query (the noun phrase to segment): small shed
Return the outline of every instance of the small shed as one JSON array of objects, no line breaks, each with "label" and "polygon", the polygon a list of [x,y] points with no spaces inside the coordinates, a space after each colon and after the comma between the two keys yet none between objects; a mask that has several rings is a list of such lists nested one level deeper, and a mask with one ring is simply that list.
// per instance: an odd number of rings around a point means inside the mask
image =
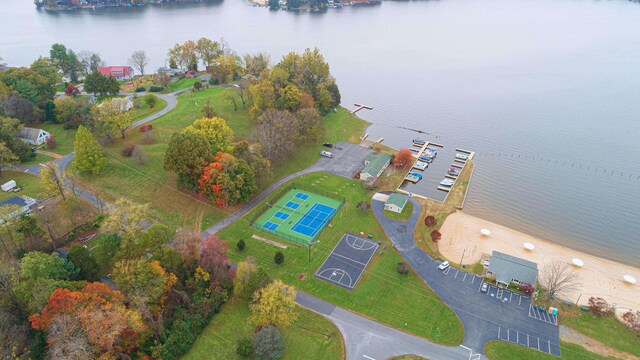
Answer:
[{"label": "small shed", "polygon": [[44,130],[36,128],[23,127],[19,132],[19,137],[22,141],[32,145],[41,145],[45,143],[47,139],[51,138],[51,134]]},{"label": "small shed", "polygon": [[398,213],[402,212],[409,198],[405,195],[397,193],[392,193],[387,199],[384,206],[384,209],[390,211]]},{"label": "small shed", "polygon": [[15,180],[11,180],[1,185],[1,189],[6,192],[11,190],[17,186]]},{"label": "small shed", "polygon": [[536,263],[510,255],[502,253],[497,251],[493,251],[488,269],[487,274],[491,276],[495,276],[496,283],[500,285],[509,286],[512,282],[519,285],[526,284],[530,284],[536,287],[538,270]]}]

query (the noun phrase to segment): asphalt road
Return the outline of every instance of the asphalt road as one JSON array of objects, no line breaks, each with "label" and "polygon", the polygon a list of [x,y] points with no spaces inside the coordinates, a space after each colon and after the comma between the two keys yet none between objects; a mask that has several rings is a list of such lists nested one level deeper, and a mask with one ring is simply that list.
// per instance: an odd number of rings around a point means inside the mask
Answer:
[{"label": "asphalt road", "polygon": [[487,294],[480,292],[481,277],[452,268],[443,272],[436,267],[441,263],[432,258],[414,243],[413,231],[420,217],[421,205],[410,197],[414,208],[411,218],[406,222],[390,220],[384,214],[384,203],[376,200],[372,200],[372,208],[377,219],[397,249],[419,276],[451,307],[461,320],[465,329],[464,345],[477,353],[481,353],[485,343],[490,340],[502,340],[518,344],[555,355],[560,355],[559,334],[557,323],[550,317],[533,316],[529,298],[504,290],[492,287]]}]

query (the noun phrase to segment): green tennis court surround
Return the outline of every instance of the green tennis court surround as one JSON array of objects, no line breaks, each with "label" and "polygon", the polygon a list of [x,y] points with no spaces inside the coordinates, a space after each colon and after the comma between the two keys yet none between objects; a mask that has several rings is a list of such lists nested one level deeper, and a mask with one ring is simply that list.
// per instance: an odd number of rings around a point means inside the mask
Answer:
[{"label": "green tennis court surround", "polygon": [[344,200],[338,200],[316,194],[312,192],[293,186],[280,197],[273,206],[267,208],[252,224],[254,228],[303,245],[308,245],[314,243],[322,231],[344,204]]}]

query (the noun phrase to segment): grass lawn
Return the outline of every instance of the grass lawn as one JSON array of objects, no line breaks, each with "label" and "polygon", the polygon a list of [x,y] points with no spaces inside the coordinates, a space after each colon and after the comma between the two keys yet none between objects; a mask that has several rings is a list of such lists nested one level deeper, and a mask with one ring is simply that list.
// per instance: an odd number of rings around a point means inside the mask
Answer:
[{"label": "grass lawn", "polygon": [[53,160],[53,158],[47,155],[38,153],[35,153],[35,156],[24,162],[21,162],[17,165],[33,165],[43,163],[45,163],[51,160]]},{"label": "grass lawn", "polygon": [[51,152],[62,155],[66,155],[74,150],[73,146],[73,142],[75,138],[76,129],[64,129],[64,124],[41,124],[37,126],[50,133],[55,137],[56,143],[56,148],[50,149],[45,145],[42,150]]},{"label": "grass lawn", "polygon": [[410,218],[414,208],[412,203],[408,201],[407,202],[401,213],[398,213],[390,211],[385,210],[384,213],[385,216],[390,219],[400,221],[406,221]]},{"label": "grass lawn", "polygon": [[[484,352],[487,357],[492,360],[510,359],[527,360],[548,360],[559,359],[558,357],[532,349],[517,345],[501,341],[489,341],[484,348]],[[602,356],[598,354],[587,351],[581,346],[565,342],[561,342],[561,355],[560,359],[573,360],[593,359],[597,360],[604,359],[613,359],[611,358]]]},{"label": "grass lawn", "polygon": [[[463,338],[463,329],[459,320],[450,308],[446,305],[412,272],[405,276],[399,274],[396,268],[402,257],[394,251],[390,242],[377,222],[371,210],[362,213],[356,206],[361,201],[370,201],[373,192],[366,190],[358,180],[347,179],[326,173],[312,173],[293,181],[346,197],[346,203],[318,239],[319,243],[312,247],[311,262],[308,262],[308,248],[274,237],[250,227],[246,220],[263,208],[259,205],[245,217],[220,233],[221,238],[229,242],[229,258],[236,262],[241,261],[249,254],[274,277],[322,299],[376,320],[439,343],[450,345],[460,344]],[[347,290],[314,277],[314,274],[346,231],[357,233],[372,234],[374,241],[381,241],[380,251],[374,256],[354,290]],[[254,234],[285,244],[289,247],[283,250],[250,238]],[[282,251],[286,257],[283,265],[276,265],[273,259],[276,251]],[[235,245],[242,238],[247,244],[246,249],[241,253]],[[265,201],[276,201],[269,196]]]},{"label": "grass lawn", "polygon": [[591,314],[574,309],[574,311],[569,313],[561,318],[561,323],[589,337],[599,341],[615,349],[629,353],[640,357],[640,340],[638,333],[634,332],[619,321],[613,317],[596,317]]},{"label": "grass lawn", "polygon": [[157,102],[155,106],[151,108],[141,99],[140,103],[138,108],[133,110],[134,111],[133,116],[133,121],[135,122],[160,111],[166,107],[167,105],[166,101],[156,96]]},{"label": "grass lawn", "polygon": [[203,82],[203,80],[196,78],[184,78],[173,82],[168,85],[162,92],[163,93],[171,93],[179,90],[193,87],[193,84],[198,81]]},{"label": "grass lawn", "polygon": [[411,355],[399,355],[401,356],[396,356],[389,359],[390,360],[428,360],[427,358],[419,357],[421,356]]},{"label": "grass lawn", "polygon": [[[240,299],[233,299],[223,306],[220,313],[215,315],[186,355],[181,358],[185,360],[199,360],[215,358],[220,359],[241,359],[235,352],[237,338],[238,340],[242,335],[249,337],[253,335],[253,327],[247,324],[250,313],[247,303]],[[285,354],[281,359],[287,360],[300,359],[303,353],[305,359],[314,360],[328,360],[341,359],[343,351],[342,338],[340,332],[329,320],[318,314],[302,308],[297,308],[299,318],[292,326],[282,331],[285,344]]]},{"label": "grass lawn", "polygon": [[10,180],[15,180],[18,187],[21,187],[23,190],[17,193],[0,191],[0,201],[4,200],[15,195],[24,195],[36,199],[41,199],[45,197],[44,189],[42,187],[40,183],[39,177],[22,172],[6,171],[2,171],[2,177],[0,177],[0,184],[4,184]]},{"label": "grass lawn", "polygon": [[[223,100],[224,91],[235,91],[231,89],[217,87],[197,92],[184,94],[179,97],[178,105],[174,110],[154,121],[152,133],[156,140],[155,144],[141,145],[148,158],[147,164],[140,165],[133,159],[123,157],[120,153],[124,143],[118,139],[105,146],[106,158],[106,166],[104,172],[98,176],[88,176],[75,174],[70,166],[70,171],[83,185],[111,201],[119,197],[127,197],[137,202],[150,204],[152,219],[171,227],[193,229],[199,231],[226,217],[235,208],[228,208],[223,211],[207,202],[202,202],[176,189],[175,174],[167,173],[163,168],[163,161],[169,139],[173,133],[180,131],[197,119],[203,117],[202,108],[208,100],[219,116],[224,118],[235,133],[237,139],[247,138],[251,133],[251,124],[246,108],[235,111],[231,102]],[[285,163],[274,168],[272,173],[261,186],[260,190],[266,188],[272,182],[293,172],[301,170],[309,166],[318,159],[323,141],[357,140],[367,123],[342,108],[336,113],[332,113],[325,118],[325,135],[315,144],[302,147]],[[143,135],[137,131],[131,131],[124,142],[140,143]]]}]

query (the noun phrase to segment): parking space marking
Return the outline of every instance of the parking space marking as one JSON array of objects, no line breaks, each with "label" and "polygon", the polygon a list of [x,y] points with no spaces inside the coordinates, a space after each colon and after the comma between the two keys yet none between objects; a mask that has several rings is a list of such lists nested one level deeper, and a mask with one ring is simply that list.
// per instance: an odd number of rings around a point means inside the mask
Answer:
[{"label": "parking space marking", "polygon": [[[529,348],[545,353],[552,354],[550,340],[544,340],[539,337],[531,335],[527,333],[517,331],[506,328],[506,335],[502,327],[498,326],[498,340],[505,341],[511,343],[517,344]],[[548,342],[546,348],[544,346],[544,342]],[[524,340],[526,335],[526,341]]]},{"label": "parking space marking", "polygon": [[472,277],[471,283],[472,285],[475,280],[476,276],[472,276]]},{"label": "parking space marking", "polygon": [[549,313],[544,308],[540,308],[534,305],[530,304],[529,309],[528,316],[537,320],[552,324],[558,326],[557,316]]},{"label": "parking space marking", "polygon": [[466,276],[469,275],[465,272],[464,276],[462,281],[464,282],[466,280]]},{"label": "parking space marking", "polygon": [[457,278],[457,276],[459,272],[458,268],[457,270],[456,268],[456,275],[455,273],[454,278]]},{"label": "parking space marking", "polygon": [[443,274],[448,275],[449,272],[451,268],[450,266],[448,267],[444,270],[443,269]]}]

